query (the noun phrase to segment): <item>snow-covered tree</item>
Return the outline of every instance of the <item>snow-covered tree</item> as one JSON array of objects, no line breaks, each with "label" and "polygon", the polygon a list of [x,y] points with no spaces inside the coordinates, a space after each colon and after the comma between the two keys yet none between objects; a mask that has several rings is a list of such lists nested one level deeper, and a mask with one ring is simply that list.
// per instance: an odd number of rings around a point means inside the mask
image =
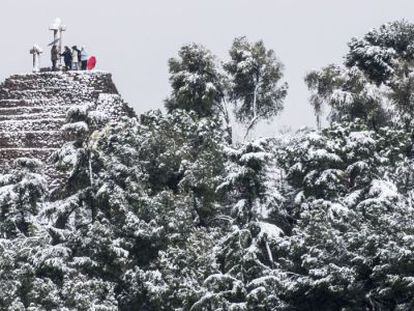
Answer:
[{"label": "snow-covered tree", "polygon": [[244,143],[238,146],[229,147],[225,149],[227,159],[226,166],[226,172],[222,182],[217,189],[217,193],[225,192],[225,203],[229,207],[230,214],[237,219],[243,224],[260,219],[268,219],[270,215],[283,214],[284,212],[282,207],[284,199],[281,193],[282,189],[283,169],[278,165],[275,150],[280,148],[279,144],[273,139],[260,138],[253,141]]},{"label": "snow-covered tree", "polygon": [[262,221],[251,221],[247,227],[241,228],[236,225],[230,227],[228,233],[218,244],[214,249],[216,263],[215,267],[217,271],[206,277],[203,283],[198,300],[194,303],[190,310],[277,310],[282,309],[286,305],[279,297],[280,285],[277,277],[278,271],[278,264],[273,261],[274,254],[272,250],[275,246],[283,241],[282,232],[277,226]]},{"label": "snow-covered tree", "polygon": [[15,160],[15,167],[7,174],[0,175],[0,236],[4,238],[10,238],[18,236],[30,236],[35,228],[33,226],[36,221],[35,216],[40,212],[41,206],[47,195],[47,181],[41,171],[43,164],[37,160],[26,158],[19,158]]},{"label": "snow-covered tree", "polygon": [[387,95],[390,101],[395,107],[395,117],[394,122],[400,126],[404,127],[405,130],[410,131],[413,125],[414,121],[414,68],[411,63],[405,63],[400,66],[394,70],[394,73],[390,80],[388,84],[389,88]]},{"label": "snow-covered tree", "polygon": [[392,309],[409,310],[413,305],[410,282],[413,272],[411,258],[413,250],[409,241],[412,235],[412,208],[406,205],[405,200],[399,196],[394,185],[382,180],[373,180],[365,193],[360,193],[359,197],[353,192],[333,202],[319,199],[303,204],[299,222],[292,235],[281,247],[275,246],[278,254],[286,254],[283,258],[285,273],[280,273],[280,283],[284,285],[282,297],[292,308],[300,310],[316,309],[323,310],[354,310],[362,307],[366,309]]},{"label": "snow-covered tree", "polygon": [[274,51],[265,47],[263,41],[251,43],[244,37],[240,37],[235,39],[229,52],[230,56],[230,61],[226,62],[224,67],[230,78],[230,100],[235,103],[235,114],[237,119],[247,125],[245,137],[249,134],[250,130],[255,127],[258,122],[262,120],[269,120],[278,114],[283,108],[283,102],[287,94],[287,82],[280,83],[283,76],[283,64],[277,60]]},{"label": "snow-covered tree", "polygon": [[330,121],[339,121],[343,118],[350,120],[357,118],[364,120],[372,129],[377,130],[382,126],[389,125],[396,127],[404,126],[408,129],[412,121],[413,108],[412,99],[413,83],[412,79],[414,52],[414,46],[412,42],[414,37],[414,25],[404,20],[385,24],[377,29],[373,29],[361,38],[353,38],[348,45],[350,49],[346,56],[344,66],[330,65],[318,71],[313,71],[306,75],[305,81],[311,93],[310,101],[315,110],[318,127],[321,123],[321,114],[324,106],[328,106]]},{"label": "snow-covered tree", "polygon": [[345,63],[347,67],[356,66],[367,75],[368,79],[376,83],[387,83],[401,63],[410,62],[414,61],[414,25],[405,20],[402,20],[384,24],[378,28],[373,29],[360,38],[353,38],[348,44],[350,50],[347,54]]},{"label": "snow-covered tree", "polygon": [[371,128],[376,130],[385,125],[392,119],[391,115],[392,111],[389,106],[385,91],[366,78],[364,74],[357,67],[347,68],[331,65],[319,71],[314,71],[307,74],[305,81],[311,93],[310,102],[314,108],[315,114],[317,118],[318,128],[321,124],[321,114],[324,106],[328,106],[329,110],[329,120],[339,122],[343,120],[350,121],[358,118],[362,120]]},{"label": "snow-covered tree", "polygon": [[188,111],[194,111],[198,117],[210,117],[220,113],[224,90],[224,84],[223,77],[218,70],[215,58],[209,50],[202,46],[194,43],[183,46],[178,53],[178,58],[170,58],[169,63],[170,81],[172,89],[172,95],[164,102],[169,113],[176,109],[182,109]]},{"label": "snow-covered tree", "polygon": [[[94,104],[84,104],[68,110],[67,123],[61,130],[68,142],[52,155],[55,165],[49,178],[43,175],[43,164],[31,159],[18,159],[8,171],[0,175],[0,310],[157,310],[163,311],[252,310],[414,310],[414,243],[414,163],[412,103],[411,26],[404,22],[396,22],[372,31],[362,40],[353,41],[346,63],[342,66],[331,65],[308,75],[306,81],[312,93],[311,103],[319,117],[324,106],[330,109],[330,125],[318,131],[304,129],[288,136],[255,139],[238,144],[230,144],[223,127],[225,101],[236,103],[237,119],[248,124],[248,132],[259,120],[274,116],[280,110],[287,88],[280,84],[282,66],[261,42],[249,44],[244,38],[236,39],[225,67],[230,78],[229,85],[223,78],[210,52],[197,45],[185,46],[170,64],[173,91],[167,103],[168,113],[150,111],[139,116],[120,117],[114,123]],[[120,111],[123,101],[112,101],[111,110]]]},{"label": "snow-covered tree", "polygon": [[282,289],[279,297],[293,309],[304,310],[310,309],[329,310],[341,309],[352,310],[362,307],[369,309],[411,309],[412,301],[404,297],[410,297],[411,289],[407,282],[412,272],[407,266],[406,258],[410,256],[412,249],[404,240],[411,237],[412,205],[410,196],[402,195],[408,190],[402,184],[411,183],[410,175],[405,173],[406,179],[396,174],[395,167],[409,167],[410,150],[412,145],[410,135],[400,130],[381,128],[376,132],[368,129],[364,122],[336,123],[318,133],[306,133],[288,142],[281,154],[280,163],[286,165],[288,182],[293,186],[296,224],[293,228],[291,236],[274,248],[275,259],[282,267],[277,277]]},{"label": "snow-covered tree", "polygon": [[35,276],[35,270],[29,259],[34,254],[43,246],[45,234],[38,217],[46,200],[48,188],[46,178],[41,172],[43,165],[40,161],[27,158],[17,158],[10,172],[0,175],[0,291],[0,309],[9,310],[22,310],[28,306]]}]

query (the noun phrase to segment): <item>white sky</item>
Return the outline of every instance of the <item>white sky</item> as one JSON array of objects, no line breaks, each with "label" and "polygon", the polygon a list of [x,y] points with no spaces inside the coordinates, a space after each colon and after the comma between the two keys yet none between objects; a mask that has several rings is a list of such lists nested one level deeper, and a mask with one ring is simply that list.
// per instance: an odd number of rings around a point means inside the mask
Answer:
[{"label": "white sky", "polygon": [[245,35],[251,40],[263,39],[267,47],[274,49],[285,66],[285,77],[290,86],[283,113],[269,125],[261,127],[258,132],[268,135],[276,134],[277,129],[288,127],[314,126],[314,116],[307,100],[309,95],[303,81],[304,74],[312,69],[317,69],[330,63],[340,63],[347,50],[346,44],[351,37],[361,35],[385,22],[403,18],[414,22],[414,1],[407,0],[228,0],[70,0],[0,0],[0,24],[1,42],[0,75],[1,81],[13,73],[31,71],[31,56],[28,51],[35,42],[47,49],[42,59],[43,65],[49,65],[49,52],[47,46],[52,37],[47,29],[55,17],[60,17],[67,26],[66,41],[68,45],[86,45],[90,53],[97,56],[99,69],[110,71],[119,90],[125,99],[140,113],[153,108],[162,108],[164,99],[169,93],[167,60],[175,56],[180,46],[193,41],[204,45],[222,59],[226,59],[228,50],[235,36]]}]

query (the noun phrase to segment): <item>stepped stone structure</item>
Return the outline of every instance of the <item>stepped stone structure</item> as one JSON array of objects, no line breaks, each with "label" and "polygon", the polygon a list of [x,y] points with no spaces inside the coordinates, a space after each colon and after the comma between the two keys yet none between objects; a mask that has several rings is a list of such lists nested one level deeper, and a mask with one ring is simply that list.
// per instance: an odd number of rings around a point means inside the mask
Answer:
[{"label": "stepped stone structure", "polygon": [[121,98],[111,78],[111,74],[104,72],[72,71],[68,72],[46,72],[26,74],[16,74],[6,79],[0,86],[0,171],[8,170],[14,159],[21,157],[31,157],[46,161],[54,151],[61,147],[65,143],[65,139],[60,128],[66,123],[66,114],[70,108],[87,106],[108,116],[109,121],[118,119],[124,116],[134,116],[134,112]]}]

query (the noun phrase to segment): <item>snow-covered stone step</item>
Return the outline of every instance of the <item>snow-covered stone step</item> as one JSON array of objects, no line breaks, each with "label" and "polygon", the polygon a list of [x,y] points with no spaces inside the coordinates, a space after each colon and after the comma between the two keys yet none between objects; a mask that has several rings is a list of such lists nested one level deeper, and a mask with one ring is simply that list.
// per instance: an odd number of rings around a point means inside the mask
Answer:
[{"label": "snow-covered stone step", "polygon": [[54,151],[59,150],[56,148],[0,148],[0,158],[4,161],[11,161],[21,157],[30,157],[38,159],[42,161],[46,161],[52,154]]},{"label": "snow-covered stone step", "polygon": [[58,71],[54,72],[52,71],[48,72],[33,73],[33,72],[28,73],[14,74],[9,77],[6,81],[11,80],[16,81],[14,80],[33,82],[42,82],[47,83],[51,81],[58,80],[63,80],[68,81],[73,80],[74,75],[71,75],[70,72],[64,72]]},{"label": "snow-covered stone step", "polygon": [[36,100],[40,100],[44,98],[54,99],[66,101],[82,102],[85,101],[95,101],[102,92],[103,91],[99,90],[79,87],[81,88],[70,90],[72,89],[53,89],[31,90],[19,91],[17,90],[9,91],[3,94],[0,94],[0,99],[15,99]]},{"label": "snow-covered stone step", "polygon": [[34,114],[45,113],[66,114],[70,106],[58,105],[46,105],[42,106],[37,106],[15,107],[1,108],[1,105],[0,108],[0,117],[2,116],[15,115],[23,115],[29,117]]},{"label": "snow-covered stone step", "polygon": [[3,88],[7,88],[9,90],[17,90],[21,91],[26,90],[38,90],[53,87],[68,88],[74,85],[72,80],[44,80],[40,79],[34,80],[9,79],[8,79],[3,83]]},{"label": "snow-covered stone step", "polygon": [[95,72],[79,74],[75,74],[73,78],[74,82],[79,82],[83,85],[87,84],[97,90],[101,90],[101,92],[112,94],[119,94],[117,89],[115,85],[112,80],[112,74],[105,72],[101,72],[95,71]]},{"label": "snow-covered stone step", "polygon": [[14,148],[17,146],[21,148],[57,148],[61,147],[64,143],[64,139],[60,131],[21,131],[19,132],[0,132],[0,148]]},{"label": "snow-covered stone step", "polygon": [[26,114],[8,115],[1,115],[0,113],[0,121],[4,121],[11,120],[9,121],[16,120],[28,120],[47,119],[51,119],[55,118],[62,119],[66,117],[66,114],[62,113],[44,112],[46,113],[30,113]]},{"label": "snow-covered stone step", "polygon": [[93,70],[95,71],[47,71],[36,73],[31,72],[29,73],[14,74],[7,78],[12,80],[33,81],[38,81],[69,80],[73,80],[85,82],[92,81],[99,81],[107,79],[111,79],[111,73],[103,71]]},{"label": "snow-covered stone step", "polygon": [[0,108],[26,107],[37,107],[55,105],[53,106],[72,104],[71,102],[64,101],[63,99],[59,99],[55,98],[52,99],[48,98],[40,98],[38,99],[0,99]]},{"label": "snow-covered stone step", "polygon": [[92,82],[85,85],[84,82],[80,81],[71,80],[67,81],[46,81],[39,82],[33,81],[6,80],[1,87],[9,92],[14,91],[23,91],[30,90],[34,91],[45,90],[52,90],[56,89],[65,90],[70,90],[88,87],[95,90],[99,89],[107,91],[107,89],[103,87],[100,83],[96,83]]},{"label": "snow-covered stone step", "polygon": [[94,90],[84,88],[80,89],[58,88],[45,88],[37,90],[35,89],[23,90],[8,90],[4,92],[4,98],[9,99],[7,98],[12,98],[18,99],[20,98],[25,99],[29,99],[50,98],[51,99],[55,97],[58,98],[65,97],[73,95],[77,96],[80,95],[89,95]]},{"label": "snow-covered stone step", "polygon": [[2,84],[1,88],[12,90],[39,90],[48,87],[71,88],[80,86],[81,87],[89,86],[95,89],[100,89],[108,93],[118,94],[118,93],[116,88],[112,81],[112,77],[110,73],[96,71],[92,72],[80,71],[72,71],[68,72],[49,72],[13,75]]},{"label": "snow-covered stone step", "polygon": [[65,122],[65,118],[44,118],[46,119],[28,120],[14,120],[0,121],[0,131],[6,132],[7,131],[12,131],[16,132],[21,131],[42,131],[55,130],[59,130]]}]

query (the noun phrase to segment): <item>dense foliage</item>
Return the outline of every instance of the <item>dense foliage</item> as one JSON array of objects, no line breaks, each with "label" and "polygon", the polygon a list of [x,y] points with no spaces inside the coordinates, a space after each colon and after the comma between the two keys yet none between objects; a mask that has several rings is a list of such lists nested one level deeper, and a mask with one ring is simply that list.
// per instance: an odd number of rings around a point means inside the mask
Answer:
[{"label": "dense foliage", "polygon": [[234,103],[236,118],[243,121],[256,117],[271,119],[280,109],[287,87],[276,85],[281,77],[281,64],[276,61],[273,51],[265,49],[262,42],[248,43],[245,38],[236,38],[230,53],[231,60],[220,71],[209,51],[195,44],[180,49],[179,58],[170,61],[172,93],[166,104],[169,112],[150,111],[140,116],[101,126],[99,118],[86,108],[68,111],[68,123],[63,130],[73,139],[53,155],[54,166],[65,176],[66,183],[50,183],[42,173],[42,162],[18,158],[14,170],[0,176],[0,310],[232,310],[414,310],[414,173],[412,115],[411,25],[404,21],[385,25],[350,43],[350,51],[343,66],[331,65],[305,77],[311,92],[311,102],[320,118],[323,104],[330,107],[330,125],[321,130],[304,129],[290,136],[254,139],[233,143],[228,138],[224,108],[228,101]]}]

